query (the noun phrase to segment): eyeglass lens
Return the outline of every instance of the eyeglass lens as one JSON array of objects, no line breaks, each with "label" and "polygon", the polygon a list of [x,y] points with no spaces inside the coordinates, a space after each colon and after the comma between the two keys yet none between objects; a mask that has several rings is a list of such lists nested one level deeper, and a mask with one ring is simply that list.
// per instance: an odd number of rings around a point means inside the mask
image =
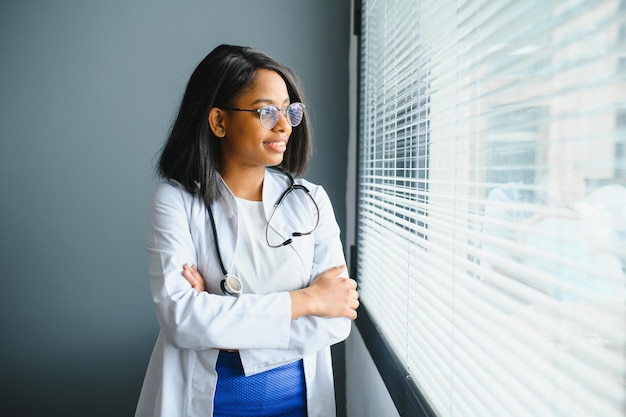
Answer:
[{"label": "eyeglass lens", "polygon": [[282,112],[291,126],[294,127],[298,126],[302,122],[304,110],[304,104],[296,102],[291,104],[287,108],[280,109],[276,106],[272,105],[265,106],[258,110],[261,123],[265,128],[270,129],[274,128],[278,122],[280,116],[279,112]]}]

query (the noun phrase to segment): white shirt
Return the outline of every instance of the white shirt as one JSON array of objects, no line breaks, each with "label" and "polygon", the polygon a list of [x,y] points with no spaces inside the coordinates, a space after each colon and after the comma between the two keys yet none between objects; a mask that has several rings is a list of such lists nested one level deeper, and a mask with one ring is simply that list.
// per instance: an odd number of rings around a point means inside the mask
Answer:
[{"label": "white shirt", "polygon": [[[215,365],[220,348],[239,349],[245,375],[251,375],[302,359],[307,387],[308,417],[335,417],[335,408],[330,346],[347,338],[352,323],[346,318],[326,319],[309,315],[292,321],[290,295],[285,291],[261,295],[245,294],[238,298],[222,295],[220,285],[223,275],[217,259],[209,218],[205,205],[198,196],[190,194],[176,181],[159,184],[154,194],[151,210],[147,247],[151,290],[161,330],[149,363],[136,412],[136,417],[212,417],[214,391],[217,379]],[[323,188],[302,180],[296,180],[308,187],[320,210],[320,225],[311,235],[294,238],[291,248],[298,256],[302,268],[308,272],[306,283],[331,267],[345,264],[339,231],[330,201]],[[231,191],[220,181],[220,197],[212,205],[222,258],[227,271],[233,270],[236,248],[241,239],[237,205]],[[294,231],[306,230],[314,214],[309,198],[302,191],[294,191],[281,207],[284,214],[272,218],[272,228],[285,239]],[[289,185],[288,177],[267,169],[263,187],[263,205],[265,214],[270,213],[279,196]],[[184,263],[195,263],[204,278],[206,291],[198,294],[181,274]]]},{"label": "white shirt", "polygon": [[[233,271],[228,271],[239,278],[243,285],[243,293],[262,294],[268,294],[281,291],[290,291],[305,287],[309,279],[309,272],[305,268],[294,248],[289,245],[273,248],[267,244],[267,238],[273,244],[278,244],[284,240],[271,226],[268,230],[268,235],[266,240],[266,216],[262,202],[246,200],[241,198],[236,198],[238,210],[238,224],[241,232],[235,250]],[[302,191],[293,191],[293,193],[302,193]],[[292,198],[291,194],[286,198]]]}]

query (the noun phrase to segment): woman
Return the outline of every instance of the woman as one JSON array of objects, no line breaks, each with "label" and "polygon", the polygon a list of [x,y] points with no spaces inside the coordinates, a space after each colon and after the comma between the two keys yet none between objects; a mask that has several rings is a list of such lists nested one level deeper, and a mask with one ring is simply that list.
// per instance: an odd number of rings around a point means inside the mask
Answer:
[{"label": "woman", "polygon": [[347,338],[359,304],[355,281],[347,278],[338,226],[326,191],[308,181],[291,179],[304,173],[310,156],[311,140],[302,91],[292,71],[264,54],[246,47],[219,45],[200,63],[190,78],[176,119],[159,160],[159,174],[165,181],[157,187],[153,198],[147,246],[151,289],[161,329],[149,364],[135,416],[335,416],[330,346]]}]

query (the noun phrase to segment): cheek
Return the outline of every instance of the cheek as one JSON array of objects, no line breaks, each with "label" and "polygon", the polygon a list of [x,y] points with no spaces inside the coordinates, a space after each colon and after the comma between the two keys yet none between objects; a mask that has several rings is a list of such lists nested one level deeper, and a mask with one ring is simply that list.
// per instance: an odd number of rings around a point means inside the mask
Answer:
[{"label": "cheek", "polygon": [[242,123],[232,126],[229,131],[230,135],[229,136],[235,141],[242,144],[246,143],[248,145],[254,142],[262,141],[262,138],[265,133],[258,120],[256,120],[250,123]]},{"label": "cheek", "polygon": [[230,135],[222,142],[222,155],[228,155],[252,158],[262,149],[263,145],[262,146],[263,139],[253,132],[249,131],[238,130],[237,132]]}]

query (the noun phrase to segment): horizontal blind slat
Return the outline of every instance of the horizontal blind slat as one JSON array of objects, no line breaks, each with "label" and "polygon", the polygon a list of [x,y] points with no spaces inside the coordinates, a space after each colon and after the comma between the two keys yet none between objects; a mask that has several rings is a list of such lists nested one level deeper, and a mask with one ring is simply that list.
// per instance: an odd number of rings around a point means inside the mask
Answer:
[{"label": "horizontal blind slat", "polygon": [[518,2],[511,0],[411,1],[365,2],[362,32],[359,167],[357,257],[362,301],[435,410],[442,416],[537,415],[601,414],[613,417],[626,415],[626,338],[626,324],[626,197],[622,193],[626,180],[626,2],[615,0],[591,0]]}]

